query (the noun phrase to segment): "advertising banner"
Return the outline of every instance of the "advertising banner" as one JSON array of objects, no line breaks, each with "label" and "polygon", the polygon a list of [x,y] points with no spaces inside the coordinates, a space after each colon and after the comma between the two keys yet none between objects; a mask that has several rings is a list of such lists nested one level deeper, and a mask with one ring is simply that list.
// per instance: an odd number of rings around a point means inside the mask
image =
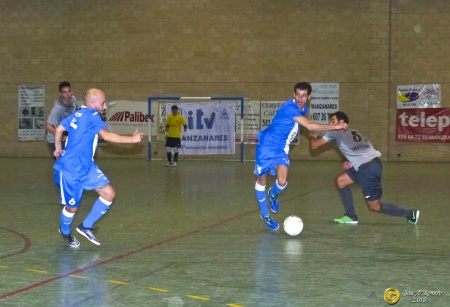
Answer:
[{"label": "advertising banner", "polygon": [[450,143],[450,108],[418,108],[414,109],[397,109],[396,130],[396,142],[416,142],[439,143]]},{"label": "advertising banner", "polygon": [[414,85],[401,85],[397,86],[397,109],[410,108],[441,108],[441,89],[439,84],[416,84]]},{"label": "advertising banner", "polygon": [[45,140],[45,113],[44,115],[45,107],[45,85],[19,85],[18,90],[18,124],[19,122],[18,137],[19,140]]},{"label": "advertising banner", "polygon": [[329,124],[329,115],[335,112],[339,111],[339,83],[312,83],[312,89],[309,114],[309,119],[314,122],[324,124]]},{"label": "advertising banner", "polygon": [[[185,103],[178,105],[179,111],[185,119],[188,127],[187,132],[182,136],[181,153],[184,154],[235,154],[235,135],[236,103]],[[169,114],[172,104],[168,103],[166,106],[166,114]]]},{"label": "advertising banner", "polygon": [[149,120],[153,126],[152,114],[149,118],[148,111],[148,103],[145,101],[130,101],[122,100],[120,101],[110,101],[108,105],[107,114],[107,121],[108,129],[112,132],[127,135],[132,135],[136,129],[147,135],[148,131]]},{"label": "advertising banner", "polygon": [[241,105],[240,101],[236,101],[236,141],[238,144],[241,140],[240,132],[243,127],[243,133],[244,143],[249,144],[257,144],[257,135],[260,131],[261,119],[260,121],[261,113],[261,106],[260,101],[253,101],[245,100],[244,105],[244,120],[241,120]]}]

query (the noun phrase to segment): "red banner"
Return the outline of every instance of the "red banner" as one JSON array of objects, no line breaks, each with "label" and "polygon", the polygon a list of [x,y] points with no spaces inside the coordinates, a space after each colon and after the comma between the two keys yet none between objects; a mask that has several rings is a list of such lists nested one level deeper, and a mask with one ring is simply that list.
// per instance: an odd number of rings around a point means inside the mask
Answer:
[{"label": "red banner", "polygon": [[396,142],[416,142],[439,143],[450,143],[450,108],[417,108],[415,109],[397,109],[396,132]]}]

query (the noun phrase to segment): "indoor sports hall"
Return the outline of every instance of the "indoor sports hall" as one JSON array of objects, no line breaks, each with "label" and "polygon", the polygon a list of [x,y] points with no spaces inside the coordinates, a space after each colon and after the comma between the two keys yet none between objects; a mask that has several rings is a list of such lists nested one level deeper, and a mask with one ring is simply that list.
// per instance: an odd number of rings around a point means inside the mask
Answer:
[{"label": "indoor sports hall", "polygon": [[[310,306],[450,306],[450,248],[448,243],[450,207],[449,171],[450,164],[450,1],[446,0],[101,0],[2,0],[0,18],[0,306],[76,307],[169,306],[287,307]],[[310,149],[308,131],[303,127],[291,147],[287,189],[279,196],[280,212],[271,215],[282,227],[271,231],[261,219],[255,192],[255,151],[258,133],[267,127],[283,102],[294,98],[293,87],[302,80],[313,85],[307,118],[324,124],[337,109],[349,115],[349,126],[363,133],[380,153],[383,167],[383,200],[421,213],[417,224],[409,224],[405,218],[369,212],[359,185],[351,186],[359,221],[358,225],[332,223],[345,213],[334,179],[342,172],[344,157],[331,143],[315,150]],[[106,94],[101,103],[108,108],[101,117],[110,132],[131,136],[137,128],[144,139],[137,144],[98,143],[94,160],[115,187],[116,194],[109,211],[93,226],[100,245],[93,244],[74,230],[91,210],[99,195],[86,190],[71,229],[81,246],[69,247],[58,231],[63,210],[54,180],[54,156],[49,150],[48,130],[57,127],[48,121],[54,107],[67,94],[58,85],[70,81],[74,111],[89,102],[85,94],[96,88]],[[227,137],[230,152],[180,152],[176,167],[166,167],[165,123],[172,106],[176,104],[188,123],[186,142],[204,142],[206,136],[195,133],[196,129],[208,129],[221,120],[231,120],[225,133],[214,139],[220,143]],[[305,227],[298,236],[290,236],[282,228],[283,221],[292,214],[301,218]],[[206,116],[204,107],[213,102],[231,109]],[[267,189],[272,186],[274,177],[269,178]]]}]

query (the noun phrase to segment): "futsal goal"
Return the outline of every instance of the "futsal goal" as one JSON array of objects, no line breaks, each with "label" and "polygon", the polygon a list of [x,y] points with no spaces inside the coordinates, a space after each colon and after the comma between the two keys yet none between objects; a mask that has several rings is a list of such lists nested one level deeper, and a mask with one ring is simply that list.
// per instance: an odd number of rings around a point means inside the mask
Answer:
[{"label": "futsal goal", "polygon": [[182,145],[179,152],[188,158],[235,160],[244,161],[244,127],[243,123],[244,117],[244,97],[167,97],[157,96],[155,97],[148,97],[148,114],[152,114],[152,121],[149,121],[148,128],[148,133],[147,158],[150,162],[155,156],[164,158],[165,146],[165,128],[167,115],[171,113],[171,108],[174,104],[178,107],[178,111],[185,119],[187,123],[187,131],[184,135],[182,128]]}]

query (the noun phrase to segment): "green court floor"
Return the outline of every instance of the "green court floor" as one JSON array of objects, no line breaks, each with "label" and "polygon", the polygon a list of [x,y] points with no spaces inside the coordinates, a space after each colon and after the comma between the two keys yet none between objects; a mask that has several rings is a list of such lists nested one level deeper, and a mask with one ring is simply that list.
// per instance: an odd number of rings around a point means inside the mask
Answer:
[{"label": "green court floor", "polygon": [[95,192],[87,191],[71,228],[81,243],[79,248],[68,248],[58,233],[60,211],[59,196],[53,181],[53,161],[49,159],[26,159],[0,158],[1,211],[0,221],[0,306],[172,306],[229,306],[233,307],[274,306],[388,306],[383,297],[388,288],[397,288],[401,296],[396,306],[416,306],[415,301],[431,306],[450,306],[450,266],[449,223],[450,209],[449,163],[384,162],[384,200],[421,211],[418,225],[409,225],[406,219],[368,212],[358,186],[353,187],[359,225],[337,225],[330,222],[344,213],[333,179],[340,171],[340,161],[292,161],[287,190],[280,196],[280,212],[273,216],[281,223],[288,215],[299,215],[306,226],[298,237],[290,237],[282,230],[274,231],[267,229],[260,218],[254,192],[253,162],[180,161],[177,168],[164,167],[164,162],[127,159],[98,159],[97,163],[115,186],[117,194],[109,212],[95,225],[96,236],[103,243],[98,247],[76,233],[75,228],[89,212],[97,196]]}]

